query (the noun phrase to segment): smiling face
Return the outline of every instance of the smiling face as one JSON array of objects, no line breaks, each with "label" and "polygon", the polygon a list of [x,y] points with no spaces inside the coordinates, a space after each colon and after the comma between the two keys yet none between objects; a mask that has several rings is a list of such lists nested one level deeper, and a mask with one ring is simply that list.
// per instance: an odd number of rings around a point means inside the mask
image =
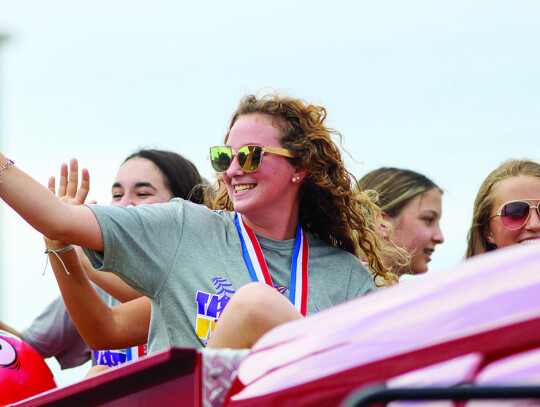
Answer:
[{"label": "smiling face", "polygon": [[[492,244],[500,248],[519,243],[523,243],[540,242],[540,218],[537,210],[533,208],[530,212],[528,221],[521,228],[514,230],[510,230],[504,227],[500,216],[496,216],[491,219],[484,233],[487,241]],[[540,202],[540,178],[522,175],[515,177],[509,178],[503,181],[498,185],[493,205],[490,212],[490,216],[496,215],[499,208],[504,204],[510,201],[519,200],[526,200],[531,206],[536,205]]]},{"label": "smiling face", "polygon": [[144,158],[137,157],[127,161],[120,167],[112,187],[112,205],[122,205],[122,206],[158,203],[162,203],[170,201],[173,196],[169,189],[165,184],[164,176],[157,166],[151,161]]},{"label": "smiling face", "polygon": [[432,188],[424,193],[413,197],[403,208],[397,217],[390,219],[395,229],[395,242],[409,252],[411,256],[411,262],[409,267],[400,271],[400,274],[419,274],[427,272],[428,268],[428,264],[431,260],[431,256],[437,244],[441,244],[444,240],[439,223],[442,212],[442,207],[441,192],[436,188]]},{"label": "smiling face", "polygon": [[[285,157],[274,154],[265,153],[259,168],[253,172],[244,172],[239,164],[236,155],[227,171],[222,174],[230,198],[234,205],[234,209],[250,221],[257,224],[272,222],[272,218],[277,215],[284,217],[297,216],[299,201],[299,190],[301,177],[297,182],[293,182],[292,178],[299,175],[296,169]],[[257,145],[283,148],[279,140],[280,130],[272,122],[272,118],[263,114],[254,113],[240,116],[231,128],[227,142],[227,146],[232,147],[235,154],[239,148],[245,145]]]}]

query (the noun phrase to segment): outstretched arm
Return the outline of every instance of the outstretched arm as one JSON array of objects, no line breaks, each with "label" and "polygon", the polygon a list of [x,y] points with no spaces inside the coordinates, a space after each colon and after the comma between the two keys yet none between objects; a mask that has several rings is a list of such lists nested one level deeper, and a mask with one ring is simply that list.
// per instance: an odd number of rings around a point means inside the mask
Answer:
[{"label": "outstretched arm", "polygon": [[[103,251],[103,240],[99,223],[90,209],[82,205],[70,205],[64,202],[35,180],[14,165],[8,168],[5,164],[9,160],[0,152],[0,168],[5,168],[0,176],[0,197],[33,227],[44,235],[56,240],[67,242],[99,251]],[[76,160],[72,159],[70,163],[70,180],[67,179],[67,166],[62,166],[61,183],[65,180],[66,188],[71,188],[72,177],[78,177],[78,165]]]},{"label": "outstretched arm", "polygon": [[[117,276],[113,274],[94,270],[89,260],[78,245],[75,249],[85,272],[89,279],[120,302],[126,302],[140,297],[143,295],[130,287]],[[58,197],[68,204],[75,205],[82,205],[86,200],[90,187],[89,173],[86,169],[82,170],[80,187],[78,183],[78,177],[76,161],[72,161],[69,174],[64,163],[61,167],[61,175],[59,180]],[[55,177],[49,177],[48,188],[52,194],[56,193]],[[45,238],[46,242],[49,239]]]},{"label": "outstretched arm", "polygon": [[16,336],[20,338],[22,337],[20,331],[19,331],[0,320],[0,330],[2,330]]},{"label": "outstretched arm", "polygon": [[[103,300],[94,289],[86,275],[75,249],[56,253],[58,257],[52,251],[48,255],[67,309],[79,332],[89,347],[95,350],[125,348],[146,343],[148,334],[151,310],[150,299],[143,297],[111,308]],[[64,243],[49,241],[47,245],[49,249],[57,249],[65,247]],[[70,272],[69,276],[66,271]]]},{"label": "outstretched arm", "polygon": [[[87,275],[87,271],[93,270],[87,258],[78,247],[70,246],[63,242],[52,240],[44,236],[49,258],[65,304],[70,316],[82,337],[92,349],[113,349],[133,346],[145,343],[147,337],[150,318],[150,301],[131,304],[125,307],[110,308],[94,289]],[[66,166],[62,164],[58,193],[58,197],[63,201],[71,205],[81,205],[85,200],[90,186],[88,171],[83,171],[79,188],[76,164],[72,162],[69,175]],[[48,187],[51,193],[55,195],[55,177],[50,177]],[[110,274],[94,271],[95,274]],[[121,280],[120,284],[126,285]]]}]

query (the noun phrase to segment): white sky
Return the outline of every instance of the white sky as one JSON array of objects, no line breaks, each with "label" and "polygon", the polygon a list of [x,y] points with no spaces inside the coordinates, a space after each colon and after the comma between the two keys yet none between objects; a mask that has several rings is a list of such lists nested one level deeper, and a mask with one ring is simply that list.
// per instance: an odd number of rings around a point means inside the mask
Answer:
[{"label": "white sky", "polygon": [[[70,1],[0,0],[0,31],[11,38],[0,50],[0,148],[22,168],[41,182],[58,173],[59,164],[76,156],[90,171],[92,182],[91,198],[108,204],[111,183],[122,159],[140,145],[177,151],[193,161],[207,179],[211,179],[207,147],[219,143],[240,97],[268,86],[328,108],[328,123],[344,135],[344,146],[355,159],[347,158],[351,171],[358,176],[383,165],[409,168],[426,174],[444,189],[442,229],[447,241],[436,249],[429,272],[436,272],[457,264],[463,257],[474,197],[484,177],[505,159],[528,157],[540,161],[540,52],[540,4],[537,0],[523,1],[362,1],[213,1]],[[4,204],[0,206],[2,240],[0,270],[0,318],[22,330],[59,293],[51,271],[42,276],[45,259],[41,237]],[[57,374],[61,385],[80,378],[82,373]]]}]

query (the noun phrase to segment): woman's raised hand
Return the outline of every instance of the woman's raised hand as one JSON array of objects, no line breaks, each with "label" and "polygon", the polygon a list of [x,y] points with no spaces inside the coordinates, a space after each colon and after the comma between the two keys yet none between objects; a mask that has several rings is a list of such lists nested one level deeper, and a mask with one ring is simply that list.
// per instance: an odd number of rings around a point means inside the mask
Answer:
[{"label": "woman's raised hand", "polygon": [[[79,186],[79,178],[78,163],[77,159],[74,158],[70,160],[69,173],[67,164],[63,163],[61,166],[59,182],[58,195],[64,202],[75,205],[83,205],[89,193],[90,185],[90,179],[88,170],[85,167],[81,172],[81,181]],[[48,183],[48,188],[54,195],[56,192],[56,181],[54,176],[50,176]],[[96,203],[94,201],[89,203]]]},{"label": "woman's raised hand", "polygon": [[[70,160],[69,171],[66,163],[61,164],[60,173],[58,193],[58,197],[68,204],[77,205],[83,205],[89,193],[90,185],[90,181],[88,169],[83,169],[81,173],[81,181],[79,187],[78,160],[74,158]],[[45,236],[44,239],[47,247],[57,249],[67,246],[62,242],[52,240]],[[48,183],[48,188],[54,195],[56,192],[56,181],[54,176],[50,176]],[[88,262],[81,250],[78,251],[79,256]]]},{"label": "woman's raised hand", "polygon": [[[88,193],[89,185],[89,176],[86,170],[83,170],[81,186],[78,185],[78,171],[73,171],[69,180],[66,167],[63,171],[65,178],[65,198],[59,198],[46,187],[31,177],[15,165],[11,165],[1,174],[0,194],[1,198],[35,229],[45,235],[58,240],[75,244],[96,250],[103,250],[103,238],[100,226],[91,209],[83,205],[72,205],[66,204],[65,199],[78,203],[84,202]],[[8,159],[0,152],[0,163],[5,163]],[[71,161],[72,169],[76,169],[76,161]]]}]

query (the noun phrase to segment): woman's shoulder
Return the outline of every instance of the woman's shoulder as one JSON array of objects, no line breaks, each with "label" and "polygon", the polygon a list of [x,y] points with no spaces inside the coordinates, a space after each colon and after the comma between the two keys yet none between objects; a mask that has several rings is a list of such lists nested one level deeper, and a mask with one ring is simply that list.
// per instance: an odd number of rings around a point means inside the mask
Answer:
[{"label": "woman's shoulder", "polygon": [[194,224],[204,229],[211,228],[209,229],[225,227],[226,229],[233,228],[236,230],[234,224],[235,212],[233,212],[222,210],[213,210],[202,204],[198,204],[178,198],[175,198],[168,203],[160,205],[170,205],[177,216],[181,216],[183,224]]},{"label": "woman's shoulder", "polygon": [[350,285],[354,280],[356,285],[365,283],[371,286],[372,280],[371,274],[365,264],[357,257],[353,254],[343,249],[337,248],[308,232],[305,232],[308,238],[310,254],[310,262],[317,266],[314,268],[321,271],[327,277],[329,276],[328,271],[330,270],[335,279],[339,276],[347,279]]},{"label": "woman's shoulder", "polygon": [[353,254],[343,249],[334,246],[320,238],[314,235],[310,232],[306,230],[306,235],[308,239],[309,246],[310,252],[318,256],[328,257],[330,256],[334,258],[334,256],[340,258],[340,261],[360,262],[360,260]]},{"label": "woman's shoulder", "polygon": [[221,218],[229,222],[234,222],[235,212],[232,212],[224,210],[212,210],[207,206],[203,204],[199,204],[179,198],[174,198],[166,204],[160,204],[163,205],[171,205],[178,208],[178,210],[182,210],[188,212],[193,212],[201,215],[210,217]]}]

